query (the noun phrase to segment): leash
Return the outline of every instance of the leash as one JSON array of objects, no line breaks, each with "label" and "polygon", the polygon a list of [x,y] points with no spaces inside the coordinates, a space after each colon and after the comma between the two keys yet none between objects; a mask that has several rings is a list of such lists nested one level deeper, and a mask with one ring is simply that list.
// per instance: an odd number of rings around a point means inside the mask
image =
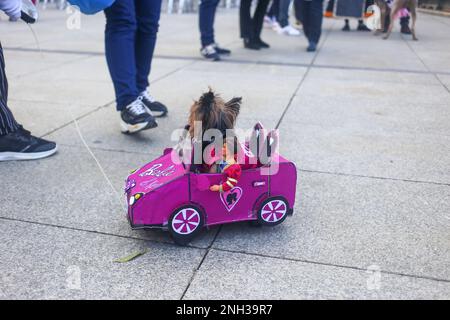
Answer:
[{"label": "leash", "polygon": [[[102,175],[118,200],[121,207],[126,211],[127,209],[126,205],[122,200],[122,196],[115,188],[113,184],[107,175],[103,167],[87,143],[81,131],[77,119],[69,108],[69,113],[76,130],[84,146],[87,150],[89,154],[94,160]],[[30,30],[32,34],[38,51],[41,57],[41,60],[45,58],[42,51],[39,40],[35,31],[31,25],[37,21],[38,16],[36,8],[29,0],[23,0],[23,5],[21,18],[26,24]]]}]

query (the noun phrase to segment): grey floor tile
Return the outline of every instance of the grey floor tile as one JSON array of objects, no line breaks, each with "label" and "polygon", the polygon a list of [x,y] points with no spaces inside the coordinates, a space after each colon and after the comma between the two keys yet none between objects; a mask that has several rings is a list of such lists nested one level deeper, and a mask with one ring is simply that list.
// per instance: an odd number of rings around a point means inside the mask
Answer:
[{"label": "grey floor tile", "polygon": [[450,280],[450,240],[448,230],[450,226],[450,191],[448,186],[341,176],[326,174],[299,172],[296,204],[293,216],[287,218],[283,224],[272,228],[255,228],[243,223],[223,227],[213,247],[286,258],[290,258],[362,268],[366,268],[371,265],[378,265],[382,270]]},{"label": "grey floor tile", "polygon": [[367,270],[357,270],[345,268],[269,258],[244,254],[211,250],[197,273],[184,298],[191,299],[266,299],[274,300],[281,299],[448,299],[450,295],[450,283],[381,273],[377,273],[376,265]]},{"label": "grey floor tile", "polygon": [[[2,262],[0,281],[0,299],[180,299],[203,255],[203,250],[179,247],[92,233],[11,221],[0,219],[0,258]],[[113,261],[144,250],[148,250],[146,254],[126,263],[117,263]]]},{"label": "grey floor tile", "polygon": [[[0,215],[2,217],[55,225],[130,237],[155,240],[165,242],[172,242],[168,233],[160,230],[150,230],[132,231],[126,217],[126,208],[123,194],[124,182],[130,171],[147,163],[157,157],[161,153],[155,152],[150,155],[145,155],[132,153],[92,150],[105,173],[107,178],[105,178],[95,160],[84,147],[70,147],[60,146],[58,154],[50,158],[31,162],[24,162],[18,163],[12,162],[2,163],[0,169],[3,185],[0,197],[2,205]],[[210,244],[217,230],[213,228],[200,234],[191,245],[205,247]],[[17,186],[17,181],[23,181],[23,185]]]}]

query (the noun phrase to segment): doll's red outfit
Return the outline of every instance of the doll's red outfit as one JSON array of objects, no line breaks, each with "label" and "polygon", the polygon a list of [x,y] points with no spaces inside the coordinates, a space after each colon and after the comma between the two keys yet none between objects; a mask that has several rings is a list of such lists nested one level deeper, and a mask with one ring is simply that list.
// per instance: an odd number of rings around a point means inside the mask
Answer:
[{"label": "doll's red outfit", "polygon": [[[224,175],[224,181],[220,186],[219,192],[225,192],[230,190],[237,185],[238,182],[241,175],[241,167],[238,163],[232,164],[226,164],[225,162],[225,165],[221,171]],[[221,164],[218,164],[218,169],[220,168]]]}]

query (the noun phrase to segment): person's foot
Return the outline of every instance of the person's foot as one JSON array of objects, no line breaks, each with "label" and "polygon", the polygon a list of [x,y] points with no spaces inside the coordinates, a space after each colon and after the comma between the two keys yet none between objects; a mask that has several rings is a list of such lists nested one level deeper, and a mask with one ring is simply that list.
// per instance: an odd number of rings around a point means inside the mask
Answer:
[{"label": "person's foot", "polygon": [[348,32],[349,30],[350,32],[350,27],[348,23],[346,23],[342,29],[342,31]]},{"label": "person's foot", "polygon": [[200,51],[203,57],[209,60],[214,61],[219,61],[220,59],[220,57],[213,45],[206,45],[208,46],[204,46]]},{"label": "person's foot", "polygon": [[324,17],[328,18],[332,18],[333,16],[333,12],[331,11],[325,11],[324,16]]},{"label": "person's foot", "polygon": [[216,43],[212,45],[214,46],[214,48],[219,55],[222,55],[227,56],[231,54],[231,50],[224,48],[218,47],[220,46]]},{"label": "person's foot", "polygon": [[357,31],[371,31],[365,24],[361,23],[359,25],[358,23]]},{"label": "person's foot", "polygon": [[403,34],[410,35],[411,33],[411,31],[408,25],[402,25],[401,28],[401,33]]},{"label": "person's foot", "polygon": [[291,36],[298,36],[300,35],[300,31],[296,29],[290,25],[287,25],[279,30],[278,33],[281,34]]},{"label": "person's foot", "polygon": [[306,50],[308,51],[306,52],[312,52],[316,51],[317,47],[317,44],[313,42],[309,42],[309,44]]},{"label": "person's foot", "polygon": [[153,116],[149,111],[142,101],[142,100],[138,98],[130,104],[124,108],[121,112],[121,131],[127,134],[136,133],[140,131],[157,127],[157,124]]},{"label": "person's foot", "polygon": [[275,20],[272,24],[272,30],[273,30],[278,33],[282,28],[278,22],[276,21]]},{"label": "person's foot", "polygon": [[267,27],[272,27],[273,20],[272,19],[272,18],[266,15],[264,17],[264,26]]},{"label": "person's foot", "polygon": [[260,38],[256,40],[256,42],[259,46],[261,48],[266,49],[270,48],[270,45],[267,43],[263,41]]},{"label": "person's foot", "polygon": [[163,104],[162,103],[155,100],[153,96],[150,95],[147,91],[143,91],[139,96],[138,99],[140,99],[143,103],[145,107],[149,109],[148,113],[152,114],[155,117],[163,117],[167,115],[168,111],[167,107]]},{"label": "person's foot", "polygon": [[302,22],[296,19],[294,22],[294,24],[292,26],[297,29],[299,30],[302,29],[303,25],[302,27]]},{"label": "person's foot", "polygon": [[32,160],[44,158],[52,155],[57,151],[57,147],[55,143],[34,136],[28,131],[20,127],[17,131],[0,137],[0,161],[19,160]]},{"label": "person's foot", "polygon": [[261,48],[261,46],[255,41],[251,41],[251,40],[246,38],[245,40],[244,38],[244,47],[247,49],[256,50],[260,50]]}]

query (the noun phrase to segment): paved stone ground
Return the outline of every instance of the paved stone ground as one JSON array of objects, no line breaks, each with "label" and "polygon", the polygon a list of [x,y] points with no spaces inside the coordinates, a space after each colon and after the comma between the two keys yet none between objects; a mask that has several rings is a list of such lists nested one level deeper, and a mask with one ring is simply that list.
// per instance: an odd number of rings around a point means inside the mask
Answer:
[{"label": "paved stone ground", "polygon": [[[396,31],[388,42],[362,32],[340,32],[341,21],[326,19],[320,49],[316,54],[305,53],[305,37],[285,38],[265,29],[263,36],[274,48],[259,52],[250,52],[243,49],[238,38],[237,11],[221,12],[217,18],[218,41],[233,50],[233,56],[222,63],[205,62],[199,58],[196,15],[163,15],[151,79],[151,92],[170,106],[170,117],[162,120],[158,129],[130,137],[120,134],[113,103],[114,97],[103,54],[103,16],[83,17],[80,30],[67,30],[65,13],[49,10],[42,13],[42,21],[34,26],[42,51],[38,52],[30,30],[22,23],[0,22],[0,38],[5,49],[10,86],[10,104],[18,119],[36,134],[58,141],[60,149],[56,156],[38,162],[0,163],[0,298],[153,298],[157,299],[290,298],[399,298],[450,299],[450,102],[450,19],[420,14],[417,27],[420,42],[413,42]],[[84,145],[73,121],[75,117],[82,136],[100,162],[115,189],[120,190],[128,171],[156,157],[165,146],[171,145],[170,133],[184,124],[190,104],[210,84],[225,96],[242,95],[245,102],[238,126],[246,128],[258,120],[273,128],[284,113],[280,128],[282,153],[298,164],[298,191],[295,215],[276,228],[251,228],[246,223],[223,226],[206,231],[187,248],[174,246],[167,233],[155,231],[130,231],[120,202]],[[128,263],[118,264],[112,261],[147,247],[148,253]]]}]

